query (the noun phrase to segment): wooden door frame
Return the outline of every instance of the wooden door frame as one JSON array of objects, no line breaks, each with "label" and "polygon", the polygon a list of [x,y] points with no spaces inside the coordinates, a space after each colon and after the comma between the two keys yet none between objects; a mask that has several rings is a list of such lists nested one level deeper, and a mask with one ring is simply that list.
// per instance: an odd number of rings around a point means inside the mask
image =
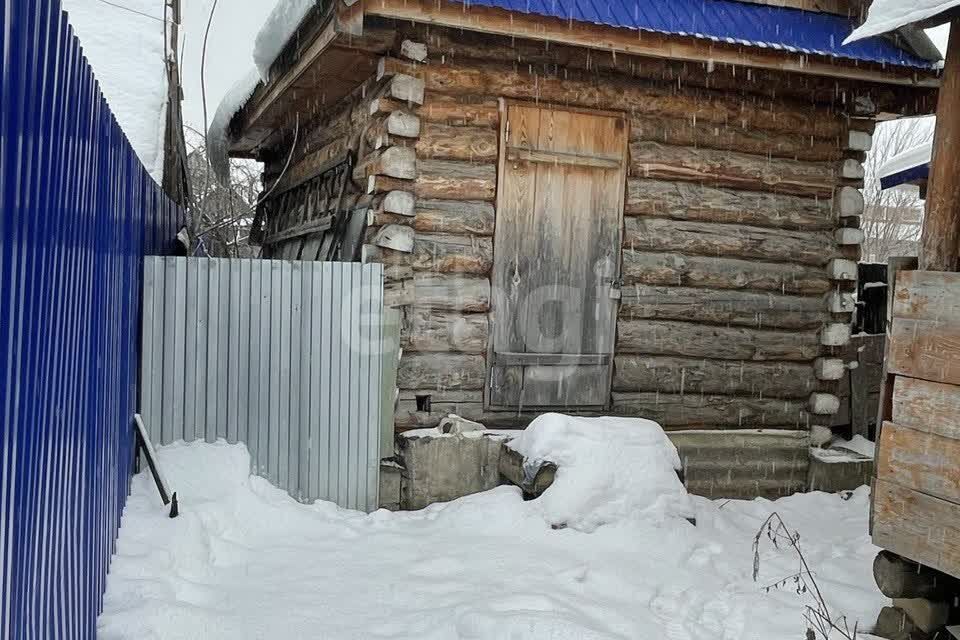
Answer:
[{"label": "wooden door frame", "polygon": [[[619,228],[619,238],[616,255],[617,278],[621,278],[623,273],[624,214],[628,174],[630,167],[630,120],[626,111],[597,109],[510,98],[499,97],[498,155],[496,183],[492,270],[490,274],[491,288],[494,282],[498,251],[497,234],[500,228],[499,219],[503,195],[501,187],[507,160],[507,147],[506,140],[509,108],[513,105],[622,119],[625,131],[622,160],[623,179],[619,193],[616,224]],[[491,289],[490,306],[488,313],[488,339],[483,390],[483,407],[485,411],[513,411],[517,408],[491,405],[490,390],[495,347],[495,332],[493,328],[497,320],[496,293]],[[622,298],[615,300],[616,308],[613,314],[612,341],[607,386],[608,392],[604,405],[590,405],[587,409],[608,410],[612,405],[612,384],[614,372],[617,337],[617,326]]]}]

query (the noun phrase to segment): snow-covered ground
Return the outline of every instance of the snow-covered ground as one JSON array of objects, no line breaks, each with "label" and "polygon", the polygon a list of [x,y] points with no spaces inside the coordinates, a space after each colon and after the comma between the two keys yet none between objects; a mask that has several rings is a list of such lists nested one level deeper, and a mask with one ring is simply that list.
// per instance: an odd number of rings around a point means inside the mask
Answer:
[{"label": "snow-covered ground", "polygon": [[799,571],[796,557],[762,540],[759,581],[752,581],[754,533],[773,510],[800,533],[803,551],[830,606],[869,628],[886,599],[875,588],[870,566],[876,552],[867,535],[868,489],[845,496],[816,493],[770,501],[714,501],[690,498],[697,526],[678,516],[651,523],[641,515],[621,518],[585,532],[572,527],[555,529],[543,499],[525,502],[516,488],[505,487],[413,513],[377,512],[369,515],[342,510],[329,503],[299,504],[261,478],[248,476],[249,456],[244,446],[221,444],[176,444],[158,451],[165,473],[181,497],[182,516],[168,519],[147,473],[135,477],[111,570],[98,636],[102,640],[135,639],[189,640],[414,638],[567,639],[618,638],[637,640],[796,640],[804,637],[803,611],[811,596],[797,594],[791,579],[783,589],[765,587]]}]

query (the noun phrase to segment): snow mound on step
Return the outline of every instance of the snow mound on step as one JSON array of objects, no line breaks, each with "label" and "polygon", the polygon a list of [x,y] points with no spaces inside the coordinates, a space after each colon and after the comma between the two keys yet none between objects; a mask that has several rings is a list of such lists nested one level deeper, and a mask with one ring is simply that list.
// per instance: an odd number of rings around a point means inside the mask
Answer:
[{"label": "snow mound on step", "polygon": [[554,526],[565,526],[590,533],[599,526],[629,519],[639,519],[656,524],[671,518],[692,517],[694,510],[690,499],[676,472],[682,467],[678,452],[659,424],[650,420],[631,418],[584,418],[551,413],[537,417],[522,434],[508,445],[527,459],[527,464],[538,465],[547,460],[558,466],[555,482],[539,499],[546,519]]}]

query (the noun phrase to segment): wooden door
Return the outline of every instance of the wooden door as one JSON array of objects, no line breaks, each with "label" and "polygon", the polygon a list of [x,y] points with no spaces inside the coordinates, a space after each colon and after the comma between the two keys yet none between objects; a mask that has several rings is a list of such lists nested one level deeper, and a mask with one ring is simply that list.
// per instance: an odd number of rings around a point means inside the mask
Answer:
[{"label": "wooden door", "polygon": [[612,361],[619,293],[620,245],[627,156],[627,124],[623,115],[503,102],[502,106],[500,157],[494,257],[492,332],[487,403],[491,408],[569,408],[602,407],[609,403]]}]

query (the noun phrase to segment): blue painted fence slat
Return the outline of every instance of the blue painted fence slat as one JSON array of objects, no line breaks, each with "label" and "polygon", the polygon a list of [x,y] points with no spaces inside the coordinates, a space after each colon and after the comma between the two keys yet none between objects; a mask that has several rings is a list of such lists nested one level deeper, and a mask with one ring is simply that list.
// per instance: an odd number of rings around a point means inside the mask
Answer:
[{"label": "blue painted fence slat", "polygon": [[141,292],[143,255],[169,253],[184,218],[144,170],[110,111],[57,0],[0,0],[0,369],[0,639],[94,638],[107,572],[132,469],[133,454],[132,417],[136,407],[140,356]]}]

